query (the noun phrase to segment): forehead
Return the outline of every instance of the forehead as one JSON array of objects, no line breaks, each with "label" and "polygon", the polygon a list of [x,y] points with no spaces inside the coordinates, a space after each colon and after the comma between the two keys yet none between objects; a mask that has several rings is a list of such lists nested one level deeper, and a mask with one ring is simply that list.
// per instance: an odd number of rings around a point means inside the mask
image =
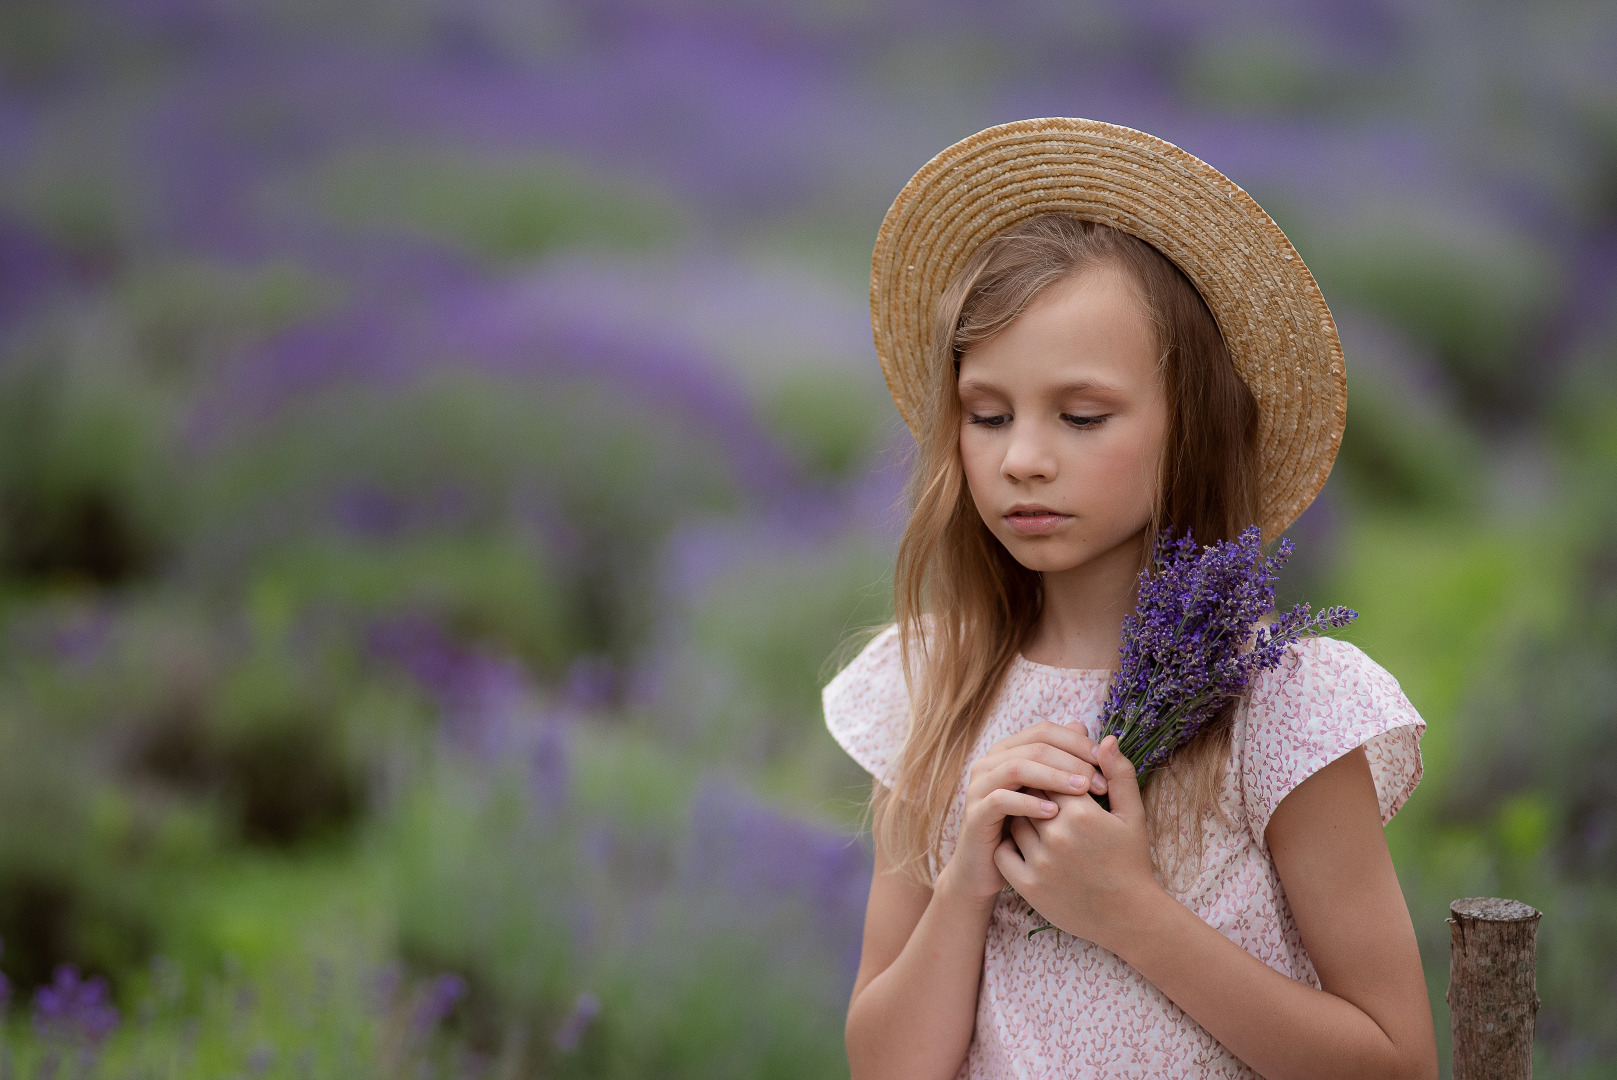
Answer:
[{"label": "forehead", "polygon": [[960,360],[960,393],[989,388],[1004,390],[1067,387],[1083,384],[1128,389],[1154,384],[1160,375],[1158,336],[1138,286],[1124,270],[1101,265],[1059,281],[1045,289],[1015,320],[994,336],[970,349]]}]

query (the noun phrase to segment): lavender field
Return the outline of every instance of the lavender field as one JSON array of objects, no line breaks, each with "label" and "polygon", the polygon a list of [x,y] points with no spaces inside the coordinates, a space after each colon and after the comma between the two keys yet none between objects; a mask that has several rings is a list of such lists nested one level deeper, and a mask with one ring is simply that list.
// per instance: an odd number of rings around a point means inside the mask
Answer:
[{"label": "lavender field", "polygon": [[1349,363],[1349,429],[1330,485],[1297,525],[1288,591],[1362,612],[1347,635],[1393,672],[1428,721],[1425,781],[1389,829],[1445,1042],[1449,899],[1504,894],[1542,907],[1538,1076],[1589,1079],[1617,1070],[1617,279],[1617,11],[1606,3],[1462,4],[1439,0],[1008,0],[754,0],[9,0],[0,24],[0,1078],[835,1078],[871,863],[860,820],[868,781],[823,730],[817,692],[866,629],[886,620],[908,440],[874,362],[865,290],[876,227],[905,178],[946,144],[995,122],[1048,114],[1092,117],[1147,129],[1206,159],[1249,189],[1295,241],[1339,318]]}]

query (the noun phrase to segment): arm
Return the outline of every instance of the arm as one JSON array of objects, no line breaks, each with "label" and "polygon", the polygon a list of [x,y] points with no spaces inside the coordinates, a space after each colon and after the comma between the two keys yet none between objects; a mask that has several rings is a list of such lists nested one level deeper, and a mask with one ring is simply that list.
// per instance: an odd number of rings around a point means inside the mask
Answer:
[{"label": "arm", "polygon": [[994,900],[961,892],[949,865],[940,872],[935,889],[927,889],[891,869],[878,847],[858,972],[847,1019],[846,1040],[852,1078],[954,1077],[965,1057],[973,1028],[988,923]]},{"label": "arm", "polygon": [[[1238,1057],[1271,1080],[1323,1080],[1337,1077],[1436,1078],[1438,1069],[1431,1016],[1412,925],[1386,848],[1373,781],[1362,749],[1348,753],[1303,781],[1280,802],[1265,837],[1303,940],[1324,988],[1317,990],[1277,972],[1220,934],[1161,888],[1151,876],[1142,807],[1131,767],[1109,739],[1098,756],[1111,788],[1112,815],[1090,799],[1057,797],[1062,809],[1056,821],[1012,826],[1025,860],[1014,847],[997,855],[1002,871],[1055,924],[1103,945],[1131,964]],[[1089,872],[1104,864],[1115,870],[1097,882],[1075,881],[1070,844],[1085,845]]]},{"label": "arm", "polygon": [[952,1080],[965,1059],[972,1035],[989,919],[1003,880],[993,861],[1008,816],[1055,817],[1057,805],[1022,788],[1084,792],[1106,788],[1090,763],[1094,745],[1081,731],[1052,724],[1041,724],[1001,742],[971,768],[961,832],[954,851],[931,890],[895,871],[878,841],[860,962],[846,1024],[847,1047],[853,1080]]}]

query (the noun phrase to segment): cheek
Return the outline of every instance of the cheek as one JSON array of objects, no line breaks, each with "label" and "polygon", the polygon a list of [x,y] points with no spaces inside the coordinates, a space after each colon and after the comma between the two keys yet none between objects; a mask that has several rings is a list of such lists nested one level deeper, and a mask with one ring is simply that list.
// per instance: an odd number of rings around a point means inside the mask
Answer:
[{"label": "cheek", "polygon": [[1119,433],[1117,438],[1109,441],[1085,460],[1084,485],[1109,504],[1148,513],[1155,497],[1163,437],[1162,432],[1151,426]]},{"label": "cheek", "polygon": [[988,490],[998,475],[1000,460],[994,453],[991,446],[984,445],[984,440],[974,439],[971,432],[963,432],[959,443],[962,467],[969,490],[975,499]]}]

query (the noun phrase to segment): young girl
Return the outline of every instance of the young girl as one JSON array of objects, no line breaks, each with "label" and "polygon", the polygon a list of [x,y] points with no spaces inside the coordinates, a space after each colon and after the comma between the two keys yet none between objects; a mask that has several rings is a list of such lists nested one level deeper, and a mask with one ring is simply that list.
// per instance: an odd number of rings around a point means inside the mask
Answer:
[{"label": "young girl", "polygon": [[871,280],[877,347],[891,389],[919,444],[895,590],[897,619],[824,689],[827,726],[849,753],[874,774],[876,864],[846,1038],[854,1078],[1127,1077],[1436,1078],[1437,1050],[1415,936],[1381,830],[1419,780],[1421,720],[1390,675],[1353,645],[1326,638],[1295,646],[1142,788],[1112,737],[1095,742],[1104,691],[1150,540],[1164,527],[1211,544],[1257,522],[1271,540],[1297,516],[1323,484],[1343,429],[1344,376],[1334,322],[1291,244],[1244,192],[1203,162],[1143,133],[1083,120],[1046,119],[993,127],[944,151],[910,181],[882,223]]}]

